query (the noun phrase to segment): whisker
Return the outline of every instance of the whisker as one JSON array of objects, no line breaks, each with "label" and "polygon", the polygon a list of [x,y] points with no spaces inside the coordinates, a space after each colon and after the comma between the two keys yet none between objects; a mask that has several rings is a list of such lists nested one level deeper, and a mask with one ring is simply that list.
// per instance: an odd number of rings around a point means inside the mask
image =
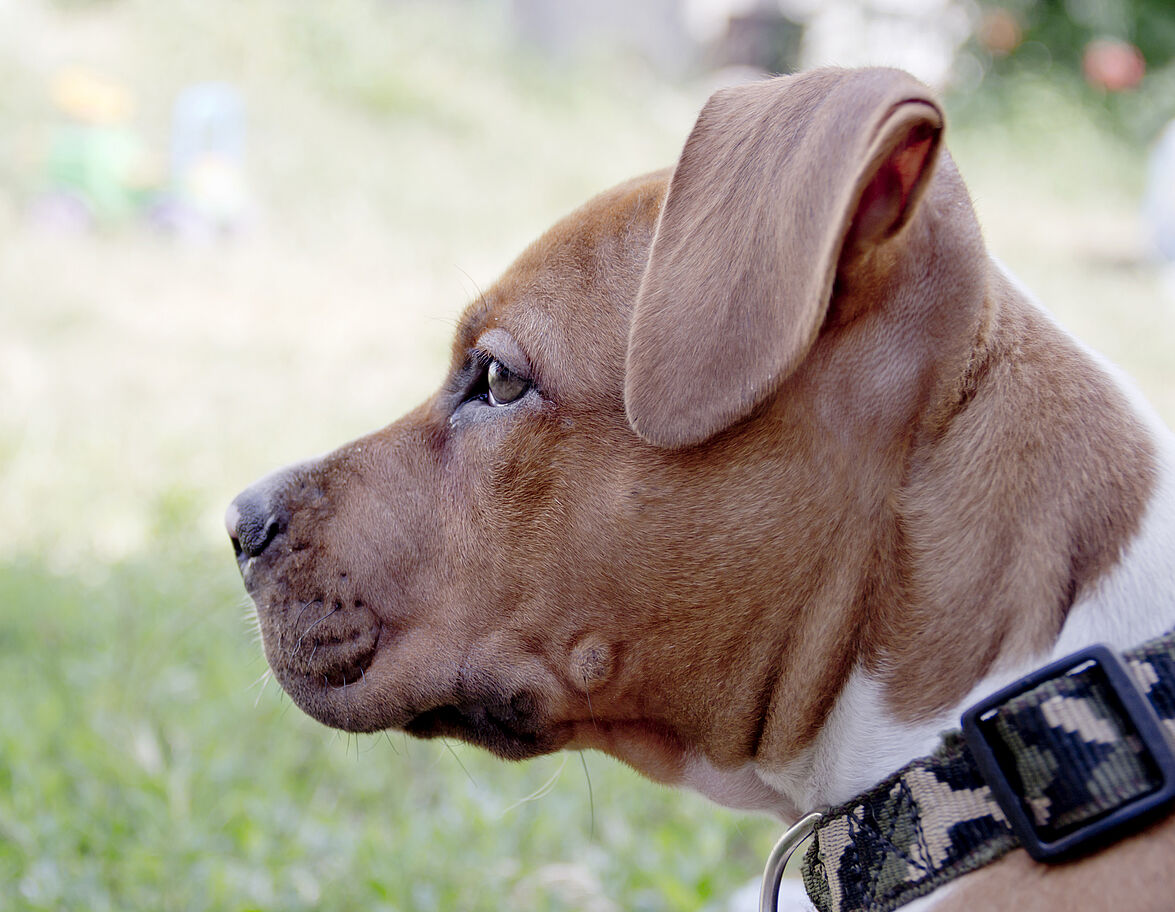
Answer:
[{"label": "whisker", "polygon": [[441,739],[444,745],[456,761],[472,785],[476,788],[480,788],[460,758],[447,739]]},{"label": "whisker", "polygon": [[586,675],[584,675],[584,691],[589,712],[589,714],[593,727],[598,729],[599,726],[595,717],[590,697],[590,687]]},{"label": "whisker", "polygon": [[273,677],[272,673],[272,669],[267,668],[259,680],[261,680],[261,685],[254,703],[254,707],[256,708],[270,681]]},{"label": "whisker", "polygon": [[303,603],[303,604],[292,626],[297,626],[306,610],[309,606],[321,601],[321,599],[312,599]]},{"label": "whisker", "polygon": [[566,765],[567,759],[566,753],[564,753],[559,767],[551,777],[539,789],[527,796],[517,801],[503,810],[499,816],[502,817],[524,804],[540,799],[550,793],[554,788]]},{"label": "whisker", "polygon": [[336,607],[311,624],[301,635],[290,653],[291,658],[296,653],[305,637],[318,625],[337,612],[340,608]]},{"label": "whisker", "polygon": [[594,803],[594,792],[584,752],[582,750],[577,752],[578,753],[585,776],[587,784],[589,800],[590,816],[589,839],[595,841],[595,835],[596,821]]},{"label": "whisker", "polygon": [[476,281],[465,269],[458,265],[454,264],[454,266],[469,282],[477,292],[476,302],[483,307],[487,306],[486,299],[484,293]]},{"label": "whisker", "polygon": [[246,690],[250,690],[265,682],[272,672],[271,668],[267,667],[252,684],[247,687]]},{"label": "whisker", "polygon": [[[317,599],[313,599],[304,603],[291,627],[296,628],[300,623],[302,617],[309,606],[321,601]],[[302,638],[299,638],[299,641],[291,652],[291,657],[300,644]],[[305,631],[302,635],[305,636]]]}]

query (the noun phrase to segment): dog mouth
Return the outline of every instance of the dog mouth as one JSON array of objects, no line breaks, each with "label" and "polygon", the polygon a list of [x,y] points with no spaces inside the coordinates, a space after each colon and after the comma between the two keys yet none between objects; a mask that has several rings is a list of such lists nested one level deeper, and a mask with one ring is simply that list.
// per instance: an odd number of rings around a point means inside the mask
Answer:
[{"label": "dog mouth", "polygon": [[[508,715],[503,715],[501,706],[453,703],[440,706],[420,712],[403,725],[404,732],[419,738],[455,737],[488,750],[504,759],[523,760],[558,750],[561,745],[558,732],[538,727],[536,717],[529,715],[519,716],[515,710],[507,710]],[[533,702],[527,695],[513,698],[509,703]]]},{"label": "dog mouth", "polygon": [[411,643],[412,631],[399,625],[387,626],[370,606],[358,599],[344,601],[318,597],[306,602],[296,599],[267,600],[264,593],[253,591],[267,659],[280,685],[302,710],[325,725],[357,733],[396,729],[422,739],[453,737],[484,748],[505,759],[526,759],[558,750],[570,734],[550,725],[539,692],[525,686],[504,684],[491,668],[459,660],[455,655],[439,661],[434,645],[432,662],[417,661],[414,656],[431,652]]},{"label": "dog mouth", "polygon": [[[425,708],[397,705],[397,701],[387,699],[383,669],[369,664],[365,670],[352,666],[312,675],[276,672],[281,685],[307,714],[328,726],[356,732],[372,732],[387,729],[400,730],[420,739],[455,738],[485,749],[504,759],[518,761],[557,751],[568,741],[571,732],[548,724],[534,697],[523,692],[507,700],[489,699],[481,702],[464,697],[462,682],[437,681],[432,684],[442,696],[438,702]],[[422,682],[414,680],[412,690],[421,689]]]}]

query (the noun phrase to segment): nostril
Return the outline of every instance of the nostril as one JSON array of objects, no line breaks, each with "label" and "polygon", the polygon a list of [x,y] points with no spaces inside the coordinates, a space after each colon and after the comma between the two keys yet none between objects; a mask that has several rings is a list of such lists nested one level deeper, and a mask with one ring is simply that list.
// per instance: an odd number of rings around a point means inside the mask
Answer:
[{"label": "nostril", "polygon": [[277,517],[269,510],[264,498],[255,498],[250,496],[250,492],[246,492],[233,501],[226,512],[225,522],[235,553],[238,557],[243,554],[251,558],[260,555],[268,547],[281,531],[280,523]]},{"label": "nostril", "polygon": [[270,516],[263,519],[259,517],[238,526],[237,547],[249,557],[255,557],[261,554],[275,538],[279,530],[279,523],[275,517]]}]

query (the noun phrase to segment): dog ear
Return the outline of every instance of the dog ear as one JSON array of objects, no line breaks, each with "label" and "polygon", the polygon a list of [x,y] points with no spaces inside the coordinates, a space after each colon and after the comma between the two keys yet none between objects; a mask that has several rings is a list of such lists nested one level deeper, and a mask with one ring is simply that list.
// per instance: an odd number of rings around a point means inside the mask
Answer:
[{"label": "dog ear", "polygon": [[674,170],[634,309],[626,365],[625,401],[630,424],[649,442],[670,448],[697,444],[747,415],[799,366],[816,338],[828,311],[839,262],[896,236],[908,222],[933,171],[944,121],[928,89],[906,74],[895,70],[827,71],[775,79],[717,92],[705,105]]}]

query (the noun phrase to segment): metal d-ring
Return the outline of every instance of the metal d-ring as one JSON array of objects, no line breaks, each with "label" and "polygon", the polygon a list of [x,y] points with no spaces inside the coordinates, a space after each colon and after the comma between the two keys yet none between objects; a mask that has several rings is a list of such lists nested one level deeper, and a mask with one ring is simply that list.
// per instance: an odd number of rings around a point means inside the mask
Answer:
[{"label": "metal d-ring", "polygon": [[778,897],[785,866],[797,847],[810,835],[823,816],[822,812],[813,812],[803,817],[784,833],[773,848],[766,863],[761,886],[759,908],[760,912],[777,912]]}]

